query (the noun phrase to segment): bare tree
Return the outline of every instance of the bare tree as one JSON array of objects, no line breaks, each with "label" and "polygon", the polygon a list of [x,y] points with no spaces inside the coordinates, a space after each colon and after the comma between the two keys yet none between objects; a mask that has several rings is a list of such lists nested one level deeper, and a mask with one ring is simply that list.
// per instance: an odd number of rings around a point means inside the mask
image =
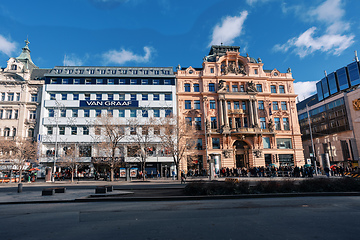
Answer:
[{"label": "bare tree", "polygon": [[160,124],[164,130],[160,136],[162,145],[172,157],[177,170],[177,179],[179,179],[180,174],[180,164],[184,159],[186,155],[185,153],[191,150],[195,147],[195,142],[194,137],[195,133],[194,129],[190,124],[186,123],[175,116],[169,116],[162,119],[161,120]]},{"label": "bare tree", "polygon": [[74,178],[74,173],[75,169],[81,164],[78,161],[78,153],[77,144],[72,144],[68,146],[66,146],[63,148],[64,150],[62,155],[57,163],[59,165],[63,167],[67,167],[71,172],[71,182],[73,182]]},{"label": "bare tree", "polygon": [[128,151],[128,153],[139,161],[141,165],[141,169],[143,173],[142,177],[145,181],[145,170],[146,162],[148,158],[150,150],[153,146],[157,140],[159,141],[160,139],[157,139],[159,131],[159,126],[155,119],[155,118],[150,117],[148,118],[136,118],[129,121],[128,125],[130,129],[129,141],[130,143],[128,148],[132,151]]},{"label": "bare tree", "polygon": [[97,144],[98,155],[97,162],[104,164],[108,166],[110,170],[110,180],[114,182],[114,172],[115,168],[123,164],[123,147],[121,147],[121,143],[125,136],[124,126],[119,125],[118,119],[116,120],[109,114],[105,116],[100,116],[96,119],[95,126],[95,137]]},{"label": "bare tree", "polygon": [[32,141],[23,139],[17,139],[9,141],[9,140],[1,142],[0,145],[0,150],[2,158],[10,160],[11,165],[17,170],[19,170],[19,182],[21,183],[22,172],[27,168],[27,162],[30,163],[34,163],[36,160],[37,155],[36,146]]}]

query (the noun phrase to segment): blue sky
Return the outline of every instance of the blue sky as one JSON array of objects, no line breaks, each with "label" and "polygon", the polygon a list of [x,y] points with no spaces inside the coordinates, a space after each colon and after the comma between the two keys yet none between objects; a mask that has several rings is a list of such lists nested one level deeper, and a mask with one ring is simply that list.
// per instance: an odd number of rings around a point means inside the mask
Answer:
[{"label": "blue sky", "polygon": [[325,70],[329,73],[351,62],[358,47],[360,0],[314,0],[310,1],[294,0],[171,0],[21,0],[12,1],[6,0],[0,2],[0,66],[4,67],[9,57],[18,57],[25,40],[28,36],[33,62],[41,68],[50,68],[61,65],[105,66],[142,66],[175,67],[179,64],[183,66],[201,67],[203,57],[208,54],[211,44],[219,44],[240,46],[241,55],[248,55],[256,59],[261,58],[265,69],[277,69],[283,73],[290,67],[296,82],[295,89],[301,99],[315,90],[314,83],[322,78]]}]

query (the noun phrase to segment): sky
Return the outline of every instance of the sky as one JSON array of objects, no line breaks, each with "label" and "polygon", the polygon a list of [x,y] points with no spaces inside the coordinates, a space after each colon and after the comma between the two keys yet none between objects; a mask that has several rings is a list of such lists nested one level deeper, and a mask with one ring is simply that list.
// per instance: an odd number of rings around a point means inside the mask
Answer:
[{"label": "sky", "polygon": [[183,67],[201,67],[204,56],[208,55],[211,45],[225,45],[240,46],[240,54],[262,60],[265,70],[276,69],[284,73],[290,66],[295,80],[294,88],[300,100],[316,92],[315,83],[325,76],[323,71],[332,72],[352,62],[359,45],[357,40],[360,34],[360,0],[315,0],[309,1],[295,0],[141,0],[5,0],[0,2],[0,66],[5,68],[9,57],[19,57],[25,40],[29,40],[32,60],[39,68],[52,68],[56,66],[116,66],[171,67],[175,68],[179,64]]}]

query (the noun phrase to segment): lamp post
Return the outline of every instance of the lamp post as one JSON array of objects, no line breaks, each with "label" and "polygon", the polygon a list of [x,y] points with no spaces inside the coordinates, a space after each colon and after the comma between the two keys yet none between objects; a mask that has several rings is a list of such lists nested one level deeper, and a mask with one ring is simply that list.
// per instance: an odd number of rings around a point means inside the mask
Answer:
[{"label": "lamp post", "polygon": [[307,103],[306,105],[307,114],[308,118],[308,122],[310,131],[311,143],[313,155],[314,161],[315,172],[317,176],[318,174],[317,170],[316,157],[315,152],[313,139],[312,132],[310,117]]}]

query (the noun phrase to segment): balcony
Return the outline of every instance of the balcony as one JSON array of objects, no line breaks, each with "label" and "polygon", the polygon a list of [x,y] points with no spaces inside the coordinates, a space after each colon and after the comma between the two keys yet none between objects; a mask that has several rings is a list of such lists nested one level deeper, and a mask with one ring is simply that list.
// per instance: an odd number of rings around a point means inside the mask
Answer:
[{"label": "balcony", "polygon": [[243,127],[239,128],[231,128],[230,130],[231,134],[251,134],[268,133],[273,133],[268,129],[254,128],[246,127]]},{"label": "balcony", "polygon": [[228,110],[228,114],[230,115],[235,114],[244,114],[245,113],[243,109],[237,109],[233,110]]}]

